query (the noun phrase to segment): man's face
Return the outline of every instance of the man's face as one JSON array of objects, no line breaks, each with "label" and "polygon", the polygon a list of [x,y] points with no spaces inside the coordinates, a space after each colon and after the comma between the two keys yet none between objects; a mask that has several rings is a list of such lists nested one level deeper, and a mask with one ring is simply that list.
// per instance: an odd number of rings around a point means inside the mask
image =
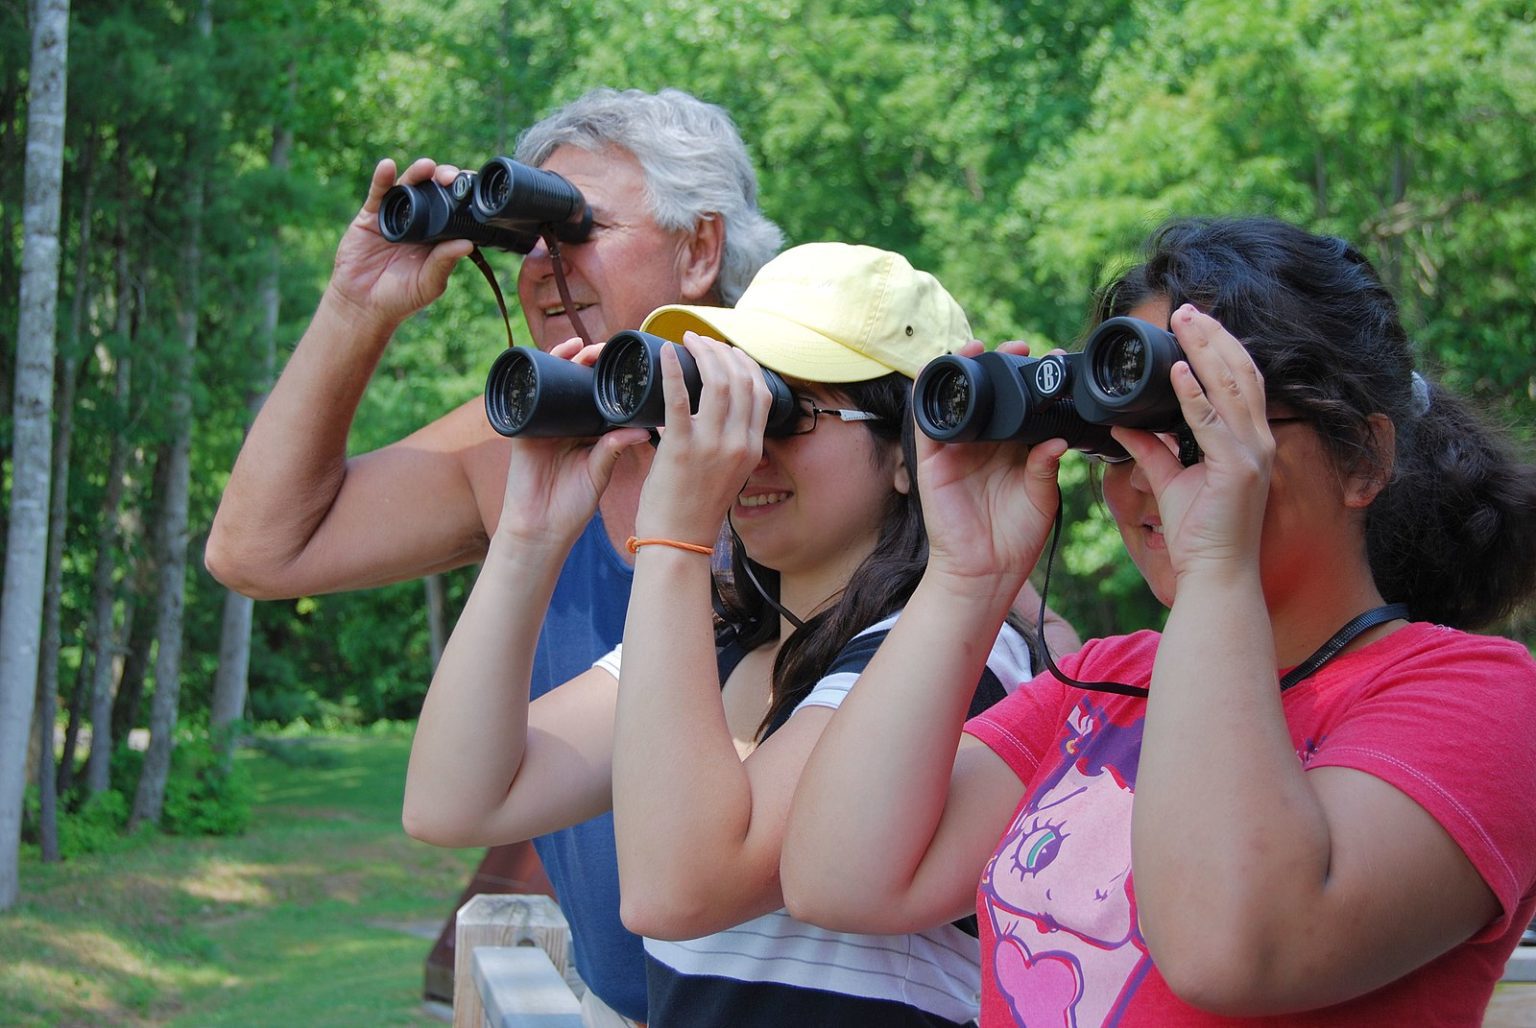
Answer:
[{"label": "man's face", "polygon": [[[593,215],[592,233],[586,242],[560,245],[569,294],[593,342],[602,342],[619,330],[639,328],[646,315],[663,304],[704,301],[707,291],[683,286],[691,232],[662,230],[653,220],[645,196],[645,181],[639,162],[626,150],[614,147],[595,153],[568,145],[557,148],[541,167],[564,176],[581,191]],[[524,260],[518,277],[518,293],[533,340],[544,351],[578,335],[560,296],[546,245],[542,241]]]}]

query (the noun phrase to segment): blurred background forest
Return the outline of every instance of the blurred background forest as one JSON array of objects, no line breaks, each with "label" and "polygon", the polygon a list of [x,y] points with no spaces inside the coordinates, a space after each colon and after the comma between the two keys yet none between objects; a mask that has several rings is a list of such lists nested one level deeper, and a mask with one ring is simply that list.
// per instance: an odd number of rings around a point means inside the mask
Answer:
[{"label": "blurred background forest", "polygon": [[[426,155],[470,167],[510,150],[520,129],[592,86],[681,87],[729,109],[760,171],[762,205],[795,243],[833,238],[897,249],[950,286],[982,337],[1071,346],[1083,329],[1093,288],[1168,214],[1271,213],[1360,243],[1396,290],[1431,374],[1474,398],[1527,442],[1536,418],[1536,11],[1527,0],[799,0],[737,4],[694,0],[74,0],[71,16],[55,403],[55,541],[49,575],[39,709],[64,741],[57,777],[66,809],[79,807],[88,779],[84,727],[117,741],[166,711],[192,755],[210,723],[355,724],[414,717],[430,676],[434,634],[451,625],[474,569],[369,592],[248,605],[230,597],[201,567],[207,529],[253,409],[315,308],[339,233],[360,204],[375,160]],[[505,336],[485,282],[466,264],[439,303],[404,326],[388,351],[357,419],[353,451],[384,445],[478,392]],[[0,453],[8,519],[30,23],[24,4],[0,14],[0,284]],[[1161,615],[1096,506],[1082,464],[1073,465],[1067,531],[1049,599],[1088,636],[1157,623]],[[133,794],[133,779],[113,777],[121,819]],[[191,817],[172,791],[167,814],[147,806],[144,818]],[[510,286],[517,257],[491,253],[490,261]],[[1536,639],[1530,616],[1500,630]]]}]

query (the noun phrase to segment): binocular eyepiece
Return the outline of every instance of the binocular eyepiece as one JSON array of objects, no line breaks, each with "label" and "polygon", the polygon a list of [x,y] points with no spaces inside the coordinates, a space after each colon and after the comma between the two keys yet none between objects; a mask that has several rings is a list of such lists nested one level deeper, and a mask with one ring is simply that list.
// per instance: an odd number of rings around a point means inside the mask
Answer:
[{"label": "binocular eyepiece", "polygon": [[387,191],[380,203],[378,222],[381,234],[392,243],[431,243],[462,238],[481,246],[525,254],[531,251],[544,231],[551,229],[560,241],[575,243],[586,240],[591,232],[592,216],[579,189],[557,173],[523,165],[504,156],[488,161],[478,172],[461,171],[447,188],[432,179],[415,185],[397,184]]},{"label": "binocular eyepiece", "polygon": [[1187,434],[1179,404],[1168,377],[1173,364],[1185,358],[1174,336],[1162,328],[1134,318],[1116,316],[1097,326],[1081,352],[1036,358],[989,351],[975,358],[945,354],[926,365],[916,380],[913,403],[919,428],[929,437],[944,442],[1017,440],[1031,445],[1052,438],[1064,438],[1070,447],[1115,461],[1128,455],[1109,433],[1113,425]]},{"label": "binocular eyepiece", "polygon": [[[533,349],[519,347],[506,349],[494,362],[487,378],[485,401],[487,417],[493,429],[503,436],[556,437],[594,436],[615,427],[656,428],[665,422],[665,414],[660,361],[663,346],[675,347],[693,411],[697,411],[702,382],[696,362],[686,348],[649,333],[629,330],[617,333],[608,340],[595,365],[588,367]],[[802,414],[786,381],[771,369],[761,369],[772,400],[764,436],[779,437],[793,434]]]}]

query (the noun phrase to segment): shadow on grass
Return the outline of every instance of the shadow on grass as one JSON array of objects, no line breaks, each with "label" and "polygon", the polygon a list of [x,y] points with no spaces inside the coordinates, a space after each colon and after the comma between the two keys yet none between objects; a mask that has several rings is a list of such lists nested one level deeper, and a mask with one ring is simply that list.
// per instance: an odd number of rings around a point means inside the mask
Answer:
[{"label": "shadow on grass", "polygon": [[[127,841],[117,851],[50,866],[38,863],[35,852],[22,855],[21,901],[10,915],[0,915],[0,1008],[8,1025],[321,1025],[433,1023],[420,1010],[422,968],[430,943],[404,929],[440,923],[479,858],[479,851],[444,851],[413,842],[398,827],[408,738],[342,737],[311,739],[244,751],[240,758],[251,773],[255,803],[252,828],[242,837],[188,839],[153,834]],[[307,754],[285,761],[270,750]]]}]

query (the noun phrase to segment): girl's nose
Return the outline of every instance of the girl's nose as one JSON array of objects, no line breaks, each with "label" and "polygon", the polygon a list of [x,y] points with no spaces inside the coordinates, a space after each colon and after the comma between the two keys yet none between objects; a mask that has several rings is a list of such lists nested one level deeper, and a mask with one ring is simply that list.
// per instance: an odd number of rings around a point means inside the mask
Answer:
[{"label": "girl's nose", "polygon": [[1129,481],[1132,488],[1143,493],[1150,493],[1150,486],[1146,476],[1139,463],[1131,460]]}]

